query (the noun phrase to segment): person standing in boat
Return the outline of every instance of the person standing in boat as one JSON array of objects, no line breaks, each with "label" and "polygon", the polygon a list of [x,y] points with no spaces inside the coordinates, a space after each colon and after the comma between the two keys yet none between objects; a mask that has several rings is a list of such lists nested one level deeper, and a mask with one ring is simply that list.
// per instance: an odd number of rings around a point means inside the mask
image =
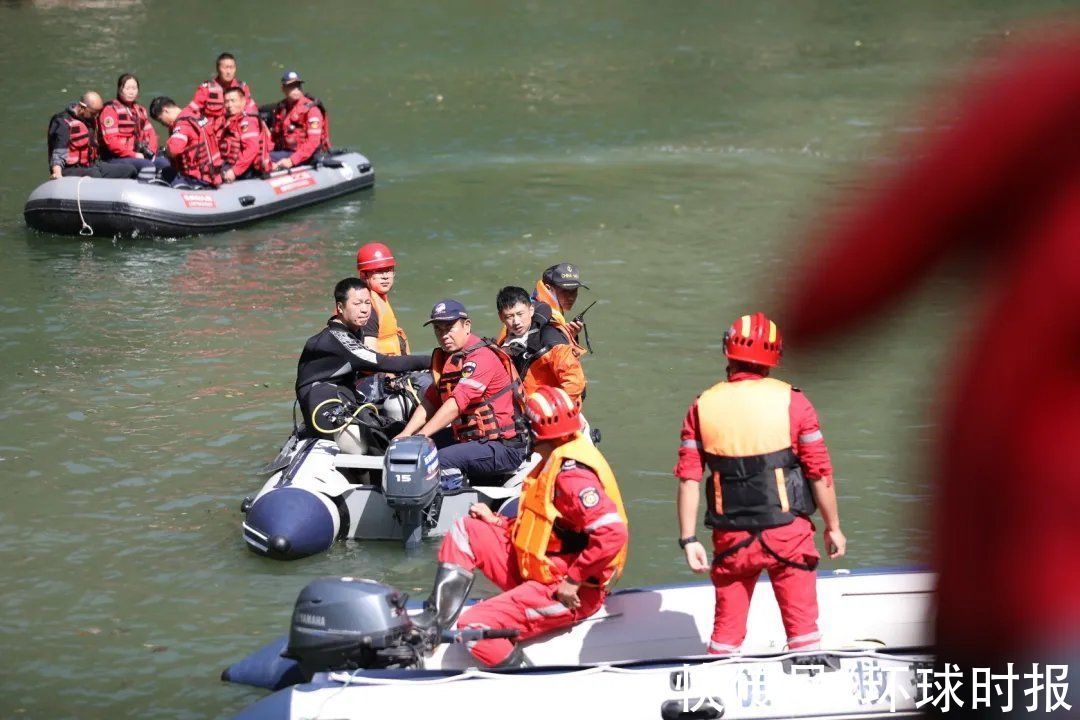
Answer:
[{"label": "person standing in boat", "polygon": [[257,114],[258,110],[247,83],[237,79],[237,65],[235,56],[227,52],[222,52],[216,60],[216,77],[200,84],[196,89],[192,99],[186,108],[210,119],[219,133],[226,123],[225,92],[233,87],[243,92],[244,102],[242,110],[248,113]]},{"label": "person standing in boat", "polygon": [[288,71],[282,76],[281,87],[285,98],[275,107],[272,136],[275,149],[271,154],[274,170],[288,169],[300,164],[309,162],[317,152],[330,152],[330,141],[328,123],[325,109],[320,101],[305,94],[303,90],[303,81],[296,71]]},{"label": "person standing in boat", "polygon": [[100,178],[121,179],[133,178],[137,174],[134,167],[122,165],[103,164],[97,161],[98,144],[96,134],[96,119],[103,107],[102,97],[96,92],[88,90],[82,97],[51,118],[47,134],[47,146],[51,179],[58,179],[65,176],[80,176]]},{"label": "person standing in boat", "polygon": [[364,344],[364,327],[372,310],[371,296],[367,286],[360,278],[349,277],[339,281],[334,288],[335,314],[328,320],[325,328],[307,340],[298,362],[295,392],[310,436],[335,439],[337,430],[349,417],[343,413],[344,401],[355,405],[362,402],[354,390],[358,375],[374,372],[400,373],[426,369],[430,361],[426,355],[387,355],[373,351]]},{"label": "person standing in boat", "polygon": [[269,132],[257,112],[249,111],[243,90],[238,87],[231,87],[224,91],[226,118],[220,136],[220,145],[223,164],[222,177],[224,182],[231,183],[237,180],[255,177],[257,173],[268,172],[270,164],[269,157]]},{"label": "person standing in boat", "polygon": [[[457,622],[458,628],[518,629],[518,642],[571,625],[596,613],[625,566],[629,533],[627,517],[615,477],[600,451],[581,435],[580,405],[559,388],[543,387],[528,397],[526,409],[541,462],[533,468],[524,484],[517,517],[513,520],[495,513],[483,502],[471,506],[469,515],[458,520],[441,544],[433,591],[417,621],[422,626],[444,629],[453,625],[470,591],[477,569],[504,592],[466,609]],[[507,639],[484,639],[470,646],[471,653],[486,666],[515,667],[529,664],[519,645]]]},{"label": "person standing in boat", "polygon": [[108,163],[132,165],[137,170],[154,166],[159,144],[157,135],[151,123],[147,110],[137,102],[140,86],[138,78],[134,74],[126,73],[118,78],[116,98],[105,105],[100,115],[98,125],[102,159]]},{"label": "person standing in boat", "polygon": [[399,326],[394,312],[388,300],[388,294],[394,285],[396,264],[391,249],[383,243],[373,242],[362,245],[356,255],[358,276],[366,283],[371,293],[373,311],[364,329],[365,341],[369,347],[387,355],[401,355],[409,353],[409,346],[406,334]]},{"label": "person standing in boat", "polygon": [[815,569],[820,557],[814,543],[815,526],[809,518],[818,507],[823,518],[825,547],[831,559],[844,555],[847,541],[841,531],[831,463],[815,409],[800,390],[768,376],[782,356],[782,338],[776,325],[760,312],[738,318],[724,336],[724,352],[728,359],[727,379],[702,393],[690,407],[683,424],[677,464],[673,472],[679,483],[677,498],[679,542],[691,571],[704,574],[711,566],[704,545],[695,537],[700,480],[707,475],[705,526],[712,528],[713,555],[710,572],[716,595],[714,627],[707,649],[710,654],[738,653],[746,633],[746,619],[757,580],[762,570],[769,572],[791,651],[820,648]]},{"label": "person standing in boat", "polygon": [[585,393],[586,381],[581,362],[579,349],[570,337],[566,326],[557,326],[550,321],[552,310],[546,303],[538,302],[534,305],[524,288],[508,286],[501,289],[496,298],[496,307],[504,328],[500,344],[513,359],[523,384],[524,394],[530,395],[542,386],[558,387],[567,393],[574,402],[580,403]]},{"label": "person standing in boat", "polygon": [[449,491],[461,486],[466,476],[473,483],[501,482],[518,467],[527,456],[527,438],[523,431],[524,419],[520,414],[522,402],[520,380],[509,356],[493,343],[472,334],[469,313],[459,301],[448,299],[435,304],[425,325],[432,324],[439,347],[433,352],[430,365],[434,381],[421,396],[421,402],[399,436],[418,434],[433,438],[438,449],[443,488]]},{"label": "person standing in boat", "polygon": [[182,109],[169,97],[160,96],[153,99],[150,106],[151,116],[171,131],[165,147],[165,153],[170,159],[176,175],[171,184],[175,187],[202,188],[218,187],[222,182],[221,170],[222,162],[217,139],[211,132],[211,124],[208,119],[187,109]]}]

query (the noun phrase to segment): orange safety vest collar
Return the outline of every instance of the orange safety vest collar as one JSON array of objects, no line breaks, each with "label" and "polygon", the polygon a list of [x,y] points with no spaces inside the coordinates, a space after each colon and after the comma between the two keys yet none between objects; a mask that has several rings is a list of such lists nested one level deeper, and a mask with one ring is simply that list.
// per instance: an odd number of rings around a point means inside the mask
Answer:
[{"label": "orange safety vest collar", "polygon": [[[545,463],[534,468],[524,482],[518,513],[512,532],[512,542],[516,552],[519,571],[522,578],[548,584],[560,580],[547,554],[556,519],[560,516],[554,505],[555,483],[565,461],[572,460],[592,469],[599,478],[606,494],[612,499],[623,522],[629,525],[620,491],[612,470],[599,450],[578,433],[573,439],[556,448]],[[611,573],[603,585],[605,589],[612,587],[620,577],[626,563],[627,549],[625,545],[606,567]]]}]

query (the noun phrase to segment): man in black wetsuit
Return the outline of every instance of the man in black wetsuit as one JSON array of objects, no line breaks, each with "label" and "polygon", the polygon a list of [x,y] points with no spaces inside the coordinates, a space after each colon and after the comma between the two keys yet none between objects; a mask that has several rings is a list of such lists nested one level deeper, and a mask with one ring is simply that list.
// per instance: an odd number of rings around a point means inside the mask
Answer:
[{"label": "man in black wetsuit", "polygon": [[340,399],[357,405],[360,401],[354,386],[359,374],[375,372],[400,373],[428,369],[431,359],[426,355],[412,355],[390,356],[375,352],[364,345],[363,330],[372,310],[370,292],[365,282],[355,276],[339,281],[334,289],[335,313],[322,331],[308,339],[300,357],[297,370],[296,393],[309,435],[332,439],[334,435],[330,432],[348,419]]}]

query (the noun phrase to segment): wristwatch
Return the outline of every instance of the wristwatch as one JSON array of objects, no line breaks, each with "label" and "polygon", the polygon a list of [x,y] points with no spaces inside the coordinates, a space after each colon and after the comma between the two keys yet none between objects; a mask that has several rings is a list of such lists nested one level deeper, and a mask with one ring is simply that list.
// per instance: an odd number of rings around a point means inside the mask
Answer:
[{"label": "wristwatch", "polygon": [[688,544],[700,542],[696,536],[692,535],[687,537],[678,539],[678,543],[680,548],[684,550]]}]

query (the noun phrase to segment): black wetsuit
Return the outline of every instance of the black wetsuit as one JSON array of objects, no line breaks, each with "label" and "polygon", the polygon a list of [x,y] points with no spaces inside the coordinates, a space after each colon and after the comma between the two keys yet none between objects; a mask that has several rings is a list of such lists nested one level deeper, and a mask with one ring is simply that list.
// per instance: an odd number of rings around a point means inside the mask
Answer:
[{"label": "black wetsuit", "polygon": [[520,377],[524,378],[531,364],[556,346],[569,343],[566,336],[554,326],[550,324],[550,309],[545,303],[537,303],[532,325],[523,338],[504,341],[503,348],[511,357]]},{"label": "black wetsuit", "polygon": [[[354,403],[360,401],[354,389],[358,374],[376,372],[399,373],[429,369],[431,357],[424,355],[387,356],[364,346],[362,333],[352,333],[337,317],[332,317],[322,331],[307,340],[299,360],[297,369],[296,394],[310,435],[324,435],[315,431],[310,413],[326,400],[339,397]],[[336,403],[330,403],[319,412],[319,425],[327,428],[331,427],[325,413],[335,408]]]}]

